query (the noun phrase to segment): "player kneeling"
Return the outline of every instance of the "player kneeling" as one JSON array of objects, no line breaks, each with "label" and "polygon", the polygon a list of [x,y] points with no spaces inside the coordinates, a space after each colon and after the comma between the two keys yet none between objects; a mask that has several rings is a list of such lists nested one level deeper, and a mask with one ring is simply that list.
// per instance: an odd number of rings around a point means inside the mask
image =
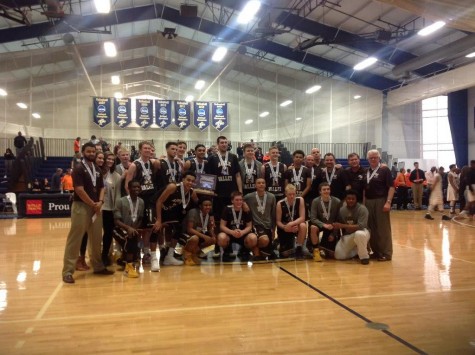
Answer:
[{"label": "player kneeling", "polygon": [[250,212],[243,211],[243,194],[238,191],[231,192],[231,201],[232,205],[225,207],[220,222],[220,232],[218,235],[218,245],[223,248],[222,262],[232,261],[234,258],[230,255],[232,251],[232,243],[238,243],[241,247],[241,261],[248,261],[250,257],[250,251],[257,246],[257,236],[253,233],[251,233],[252,225],[252,217]]},{"label": "player kneeling", "polygon": [[144,201],[137,196],[141,191],[141,187],[139,181],[130,180],[128,184],[129,195],[121,198],[117,202],[115,207],[114,216],[115,223],[114,236],[115,240],[120,244],[123,249],[126,256],[126,266],[124,272],[125,275],[130,278],[136,278],[139,276],[133,263],[134,259],[138,254],[139,250],[138,245],[138,239],[140,235],[138,229],[141,225],[144,212]]},{"label": "player kneeling", "polygon": [[214,217],[210,215],[212,207],[212,203],[210,199],[205,198],[199,201],[199,208],[192,209],[188,212],[185,220],[184,227],[186,232],[181,239],[180,242],[184,247],[185,265],[199,265],[201,262],[198,256],[201,250],[206,251],[210,246],[214,251],[214,246],[216,242],[216,238],[214,232]]}]

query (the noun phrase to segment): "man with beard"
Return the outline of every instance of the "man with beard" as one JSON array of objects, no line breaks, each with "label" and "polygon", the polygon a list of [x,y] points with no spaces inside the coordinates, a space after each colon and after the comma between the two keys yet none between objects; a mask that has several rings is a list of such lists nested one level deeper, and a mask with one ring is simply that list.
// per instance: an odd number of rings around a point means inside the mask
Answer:
[{"label": "man with beard", "polygon": [[104,186],[102,176],[99,168],[94,164],[96,154],[94,144],[88,142],[82,146],[82,151],[83,157],[82,164],[75,167],[72,174],[74,189],[73,203],[71,209],[71,226],[65,246],[62,275],[63,282],[68,283],[75,283],[73,276],[75,269],[77,257],[79,253],[83,235],[87,232],[89,239],[90,252],[91,262],[94,270],[94,274],[103,275],[110,275],[114,272],[106,269],[102,261],[101,254],[102,228],[102,219],[101,208],[104,202]]},{"label": "man with beard", "polygon": [[346,179],[347,183],[346,190],[351,189],[357,191],[357,199],[359,203],[363,202],[364,191],[365,187],[365,180],[366,170],[360,166],[360,156],[356,153],[351,153],[348,155],[348,159],[349,167],[345,171]]},{"label": "man with beard", "polygon": [[369,256],[367,246],[370,237],[370,233],[367,228],[368,215],[368,211],[365,206],[357,202],[357,191],[349,189],[346,193],[345,201],[347,205],[344,205],[340,208],[337,222],[333,224],[334,229],[342,229],[342,235],[335,248],[335,258],[338,260],[343,260],[352,258],[358,254],[361,264],[365,265],[369,265]]},{"label": "man with beard", "polygon": [[320,177],[323,182],[327,182],[331,187],[331,191],[332,195],[342,200],[344,196],[346,189],[347,183],[345,174],[343,169],[339,169],[336,165],[336,161],[335,156],[331,153],[326,153],[324,157],[325,164],[325,168],[323,168]]}]

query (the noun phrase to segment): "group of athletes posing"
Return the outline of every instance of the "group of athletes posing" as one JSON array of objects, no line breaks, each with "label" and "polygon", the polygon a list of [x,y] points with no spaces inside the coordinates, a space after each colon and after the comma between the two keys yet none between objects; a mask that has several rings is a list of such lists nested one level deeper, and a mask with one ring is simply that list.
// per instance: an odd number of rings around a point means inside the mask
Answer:
[{"label": "group of athletes posing", "polygon": [[[166,156],[161,159],[152,158],[154,148],[150,142],[142,142],[139,147],[141,157],[123,169],[126,195],[117,201],[114,213],[115,225],[115,237],[124,250],[126,260],[125,275],[137,278],[134,262],[139,254],[138,245],[139,237],[150,242],[143,252],[150,255],[151,271],[160,271],[160,245],[169,245],[162,257],[163,265],[200,264],[200,254],[215,246],[215,252],[222,251],[220,256],[224,262],[234,260],[232,243],[241,245],[238,256],[243,261],[294,257],[303,260],[306,248],[315,261],[322,261],[322,256],[346,259],[358,256],[362,264],[368,265],[370,254],[381,261],[392,260],[392,245],[389,212],[394,191],[390,170],[379,162],[380,158],[378,150],[368,152],[370,168],[367,172],[359,164],[359,156],[355,153],[349,156],[350,169],[344,169],[336,163],[334,155],[328,152],[322,160],[318,148],[312,149],[312,153],[306,157],[303,151],[298,150],[293,153],[293,163],[289,168],[279,161],[279,151],[276,146],[269,149],[270,162],[263,165],[254,158],[254,146],[248,143],[243,146],[244,158],[239,162],[237,156],[229,151],[227,138],[221,135],[217,140],[217,152],[206,158],[206,147],[200,144],[195,147],[195,158],[185,160],[177,154],[178,145],[185,143],[167,142]],[[197,174],[214,174],[217,178],[214,196],[200,195],[193,188]],[[105,274],[105,268],[95,273]],[[68,274],[63,270],[63,281]]]}]

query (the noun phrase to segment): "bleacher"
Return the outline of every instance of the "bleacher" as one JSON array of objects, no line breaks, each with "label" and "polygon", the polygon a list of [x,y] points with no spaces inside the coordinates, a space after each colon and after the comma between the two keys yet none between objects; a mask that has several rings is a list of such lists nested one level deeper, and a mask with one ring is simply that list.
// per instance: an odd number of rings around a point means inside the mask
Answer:
[{"label": "bleacher", "polygon": [[7,191],[8,193],[6,174],[5,160],[2,156],[0,159],[0,194],[5,194]]},{"label": "bleacher", "polygon": [[71,157],[48,157],[44,160],[42,160],[38,167],[37,167],[33,173],[33,178],[38,178],[41,182],[45,178],[51,179],[52,176],[55,172],[57,168],[63,169],[63,173],[67,168],[70,168],[72,159]]}]

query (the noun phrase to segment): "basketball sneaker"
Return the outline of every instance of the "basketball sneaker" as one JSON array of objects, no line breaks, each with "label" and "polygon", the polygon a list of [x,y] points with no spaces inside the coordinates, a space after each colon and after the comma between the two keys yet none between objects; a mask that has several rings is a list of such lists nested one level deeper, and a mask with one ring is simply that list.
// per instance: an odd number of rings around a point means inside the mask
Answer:
[{"label": "basketball sneaker", "polygon": [[139,275],[136,270],[133,264],[134,263],[127,263],[124,271],[124,275],[128,277],[129,278],[138,278],[139,276]]},{"label": "basketball sneaker", "polygon": [[315,248],[313,251],[313,260],[316,262],[322,262],[322,258],[320,254],[320,252],[318,248]]},{"label": "basketball sneaker", "polygon": [[151,258],[151,271],[154,272],[158,272],[160,271],[160,267],[159,260],[156,255],[153,255]]}]

